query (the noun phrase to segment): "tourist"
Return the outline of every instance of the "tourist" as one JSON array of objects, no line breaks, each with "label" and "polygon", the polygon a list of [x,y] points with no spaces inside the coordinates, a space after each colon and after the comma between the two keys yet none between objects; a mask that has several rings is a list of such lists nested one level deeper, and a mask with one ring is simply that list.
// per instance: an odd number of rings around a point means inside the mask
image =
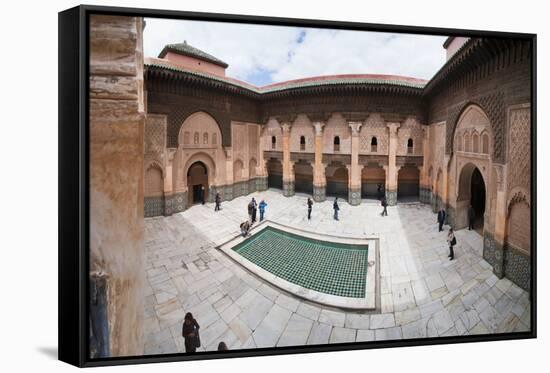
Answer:
[{"label": "tourist", "polygon": [[313,202],[309,196],[307,200],[308,212],[308,220],[311,220],[311,215]]},{"label": "tourist", "polygon": [[253,201],[250,201],[248,205],[247,206],[248,214],[250,222],[251,221],[252,221],[253,210],[254,208]]},{"label": "tourist", "polygon": [[219,211],[221,208],[221,198],[219,192],[217,192],[215,196],[215,211]]},{"label": "tourist", "polygon": [[381,202],[381,206],[383,207],[383,212],[382,210],[381,216],[387,216],[387,201],[385,197],[383,195]]},{"label": "tourist", "polygon": [[252,206],[252,213],[251,222],[254,223],[256,222],[257,204],[257,203],[255,199],[256,198],[252,198],[252,202],[251,200]]},{"label": "tourist", "polygon": [[220,351],[227,351],[229,350],[225,342],[221,341],[218,345],[218,346],[217,350]]},{"label": "tourist", "polygon": [[196,348],[200,346],[199,325],[190,312],[189,312],[184,316],[184,321],[182,327],[182,336],[185,342],[185,347],[186,353],[192,353],[196,352]]},{"label": "tourist", "polygon": [[339,206],[337,201],[339,200],[336,197],[333,204],[334,214],[334,220],[339,220],[338,216]]},{"label": "tourist", "polygon": [[251,226],[251,224],[249,220],[246,220],[246,221],[240,224],[241,235],[244,237],[246,237],[249,233]]},{"label": "tourist", "polygon": [[259,205],[260,218],[260,222],[263,221],[264,217],[265,209],[267,205],[267,203],[262,199]]},{"label": "tourist", "polygon": [[437,221],[439,225],[439,232],[441,232],[443,227],[444,221],[445,223],[446,214],[445,210],[443,208],[439,210],[437,216]]},{"label": "tourist", "polygon": [[452,228],[450,228],[449,231],[447,239],[448,245],[449,243],[449,248],[450,252],[448,257],[452,260],[454,259],[454,248],[453,248],[457,241]]},{"label": "tourist", "polygon": [[201,202],[204,206],[205,202],[205,189],[204,185],[201,185]]},{"label": "tourist", "polygon": [[474,229],[475,211],[472,206],[473,205],[469,205],[468,212],[468,229],[470,230]]}]

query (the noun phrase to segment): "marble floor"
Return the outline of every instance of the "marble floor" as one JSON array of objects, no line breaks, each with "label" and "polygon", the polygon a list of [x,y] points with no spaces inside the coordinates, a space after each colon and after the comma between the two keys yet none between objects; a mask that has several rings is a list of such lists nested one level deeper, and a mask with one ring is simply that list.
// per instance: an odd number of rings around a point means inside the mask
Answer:
[{"label": "marble floor", "polygon": [[[197,205],[172,216],[145,219],[147,251],[145,309],[145,354],[184,352],[181,324],[186,312],[192,312],[200,325],[202,346],[198,351],[215,350],[221,340],[231,349],[318,344],[526,331],[530,329],[530,305],[528,293],[506,279],[498,279],[482,256],[482,238],[477,232],[463,230],[456,232],[455,260],[449,262],[446,232],[438,232],[435,216],[427,205],[409,202],[388,208],[388,217],[380,216],[381,207],[374,201],[365,201],[359,206],[351,206],[340,200],[340,221],[332,220],[332,199],[314,204],[311,222],[307,220],[306,195],[285,197],[278,191],[267,190],[222,203],[222,210],[215,213],[213,204]],[[380,237],[379,264],[379,309],[369,312],[354,312],[319,306],[286,293],[246,271],[215,248],[239,233],[239,224],[247,218],[247,204],[252,197],[267,201],[266,218],[293,227],[325,234],[350,235],[376,235]]]}]

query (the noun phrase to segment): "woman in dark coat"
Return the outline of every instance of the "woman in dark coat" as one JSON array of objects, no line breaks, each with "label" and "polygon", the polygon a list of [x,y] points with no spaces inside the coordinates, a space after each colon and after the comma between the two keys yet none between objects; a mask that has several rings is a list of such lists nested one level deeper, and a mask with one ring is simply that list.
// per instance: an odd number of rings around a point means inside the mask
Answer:
[{"label": "woman in dark coat", "polygon": [[182,337],[184,338],[185,346],[186,353],[192,353],[196,352],[197,345],[195,337],[198,335],[198,331],[200,327],[196,320],[195,320],[189,311],[185,316],[182,328]]}]

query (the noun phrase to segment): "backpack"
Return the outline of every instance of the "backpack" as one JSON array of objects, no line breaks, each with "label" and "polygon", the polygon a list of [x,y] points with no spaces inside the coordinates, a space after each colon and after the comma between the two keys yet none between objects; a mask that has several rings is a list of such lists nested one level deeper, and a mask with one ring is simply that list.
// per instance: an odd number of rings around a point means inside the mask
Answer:
[{"label": "backpack", "polygon": [[456,239],[457,238],[453,236],[453,240],[452,238],[451,243],[452,246],[456,245],[456,241],[457,243]]}]

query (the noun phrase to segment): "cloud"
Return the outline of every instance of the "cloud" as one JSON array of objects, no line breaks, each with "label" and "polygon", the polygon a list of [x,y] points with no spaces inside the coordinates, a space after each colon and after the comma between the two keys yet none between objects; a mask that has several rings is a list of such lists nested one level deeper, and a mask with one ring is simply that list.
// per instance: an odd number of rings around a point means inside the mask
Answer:
[{"label": "cloud", "polygon": [[362,73],[402,75],[430,79],[445,61],[445,52],[442,45],[446,37],[439,36],[400,34],[275,26],[157,19],[146,18],[147,24],[144,33],[144,51],[146,56],[157,56],[165,44],[186,41],[190,44],[221,59],[229,64],[227,75],[259,86],[275,82],[321,75]]}]

